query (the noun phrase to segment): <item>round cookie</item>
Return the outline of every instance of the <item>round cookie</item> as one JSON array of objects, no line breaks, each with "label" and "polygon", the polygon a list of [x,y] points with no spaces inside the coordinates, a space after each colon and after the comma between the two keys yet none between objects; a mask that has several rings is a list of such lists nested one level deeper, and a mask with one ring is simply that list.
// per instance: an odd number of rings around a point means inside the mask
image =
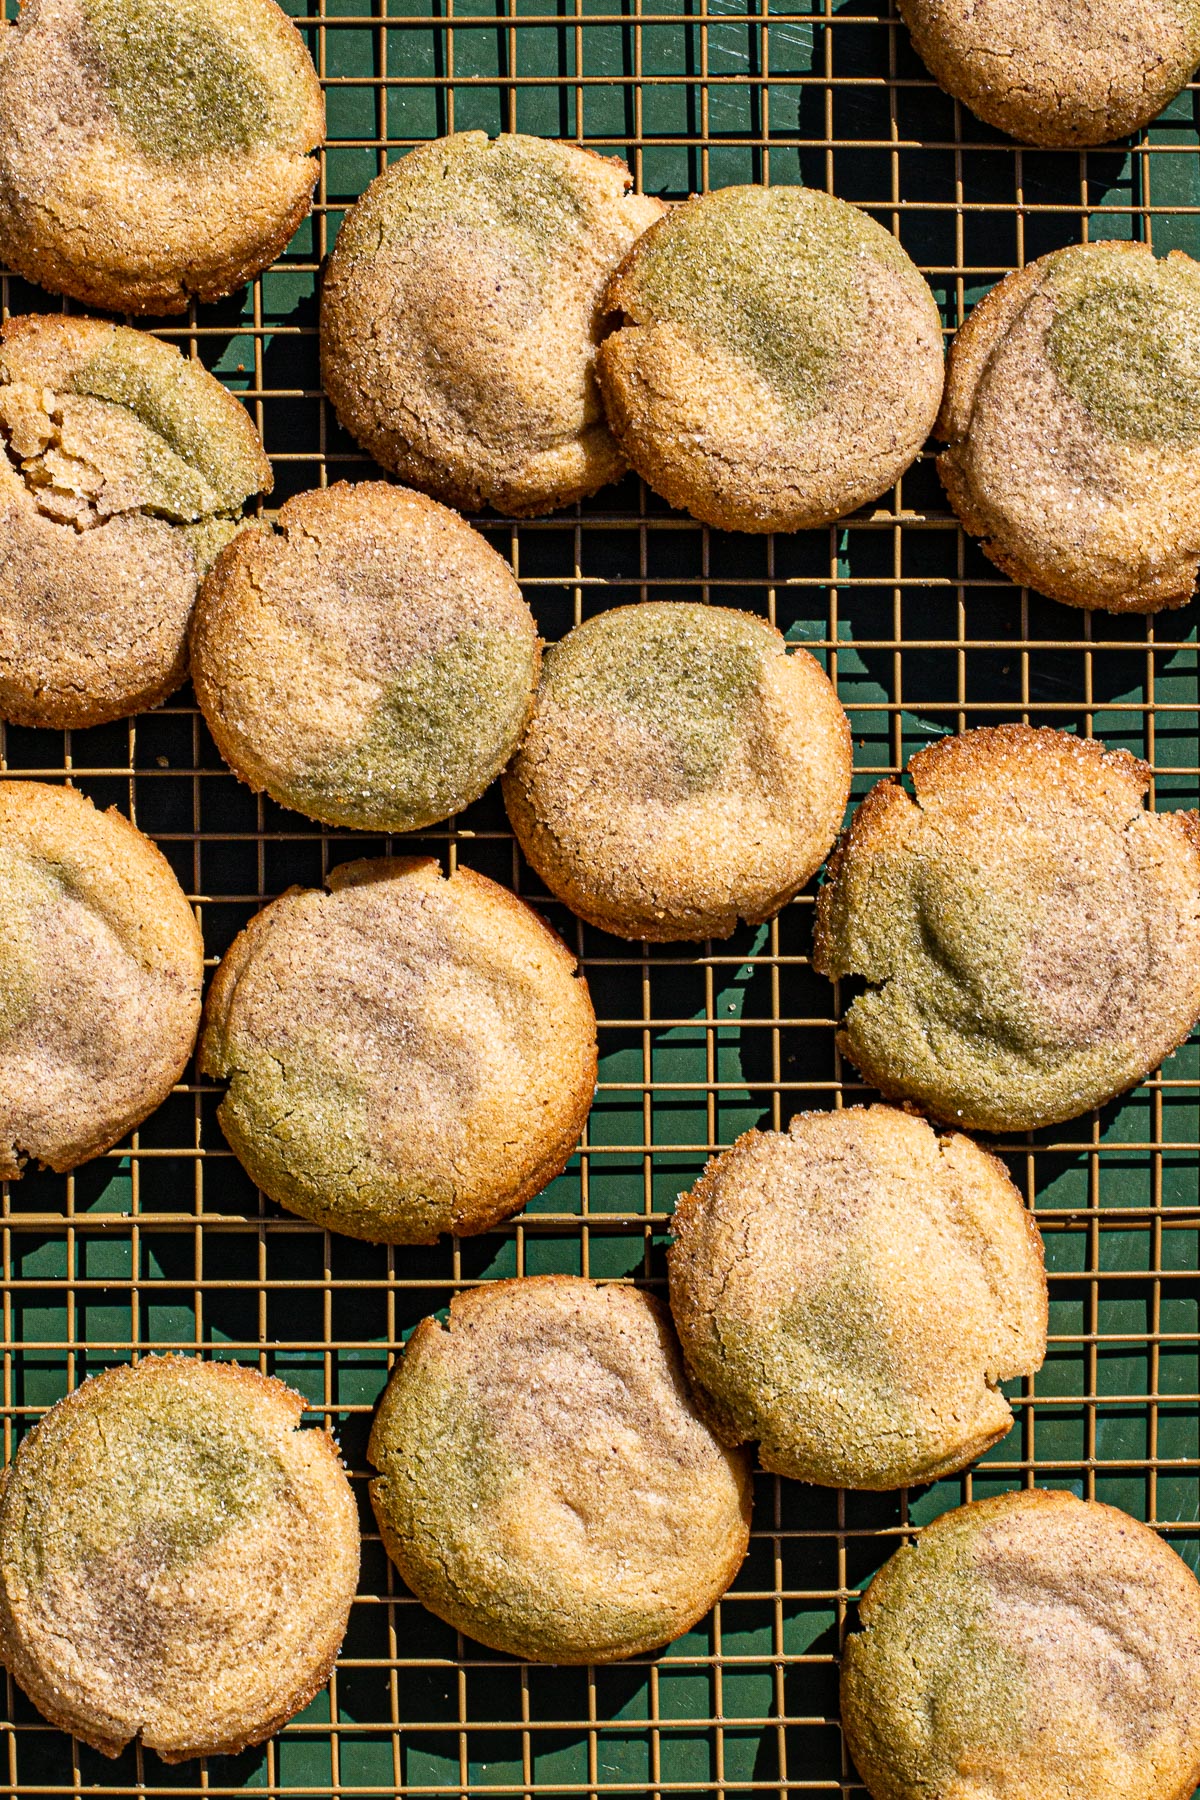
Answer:
[{"label": "round cookie", "polygon": [[1107,143],[1147,124],[1184,88],[1200,62],[1200,4],[1195,0],[1054,0],[898,0],[899,10],[912,35],[914,46],[942,87],[986,121],[1024,142],[1046,145],[1094,145]]},{"label": "round cookie", "polygon": [[369,1487],[385,1548],[414,1594],[438,1616],[483,1644],[532,1662],[606,1663],[660,1647],[695,1625],[724,1593],[743,1561],[749,1541],[750,1477],[744,1454],[722,1448],[695,1408],[664,1307],[642,1291],[563,1275],[488,1283],[453,1299],[447,1326],[430,1317],[419,1324],[390,1380],[372,1430],[368,1458],[381,1471]]},{"label": "round cookie", "polygon": [[243,502],[274,485],[270,464],[244,407],[199,363],[143,333],[110,323],[61,315],[32,315],[8,320],[0,332],[0,716],[20,724],[70,729],[106,722],[155,706],[181,685],[187,675],[187,631],[200,579],[216,554],[241,528]]},{"label": "round cookie", "polygon": [[798,1480],[836,1487],[885,1489],[934,1480],[966,1466],[1010,1431],[1013,1413],[998,1383],[1039,1369],[1046,1349],[1047,1294],[1041,1237],[1001,1163],[962,1135],[937,1136],[925,1121],[885,1106],[796,1116],[786,1133],[750,1131],[714,1160],[676,1210],[669,1261],[671,1307],[690,1377],[704,1395],[706,1414],[726,1444],[758,1442],[762,1467]]},{"label": "round cookie", "polygon": [[886,1095],[914,1101],[937,1119],[987,1131],[1023,1130],[1073,1119],[1143,1079],[1186,1038],[1200,1011],[1200,815],[1145,810],[1150,770],[1127,753],[1051,730],[1008,724],[941,740],[912,758],[908,771],[916,798],[894,781],[881,782],[863,802],[833,859],[817,903],[813,966],[828,977],[861,976],[869,985],[847,1011],[837,1042],[865,1077]]},{"label": "round cookie", "polygon": [[547,652],[533,721],[502,787],[510,819],[526,857],[551,890],[587,921],[624,937],[665,940],[728,936],[741,916],[754,924],[774,914],[818,870],[841,824],[851,780],[851,740],[846,716],[820,665],[804,650],[789,651],[780,632],[755,615],[687,602],[647,602],[593,615]]},{"label": "round cookie", "polygon": [[1200,551],[1200,265],[1178,251],[1159,261],[1144,244],[1104,242],[1056,251],[1006,278],[977,306],[955,340],[938,434],[950,442],[937,463],[943,484],[964,527],[981,540],[985,553],[1014,580],[1069,604],[1118,612],[1148,612],[1184,604],[1194,592]]},{"label": "round cookie", "polygon": [[11,267],[50,290],[114,312],[173,313],[229,293],[274,260],[308,212],[318,171],[314,152],[324,138],[324,103],[315,70],[299,32],[271,0],[25,0],[17,23],[0,31],[0,242]]},{"label": "round cookie", "polygon": [[842,1672],[842,1721],[849,1749],[873,1800],[964,1800],[969,1793],[995,1800],[1187,1800],[1200,1777],[1200,1585],[1183,1561],[1153,1531],[1119,1510],[1059,1491],[1029,1490],[1004,1494],[943,1514],[885,1564],[860,1603],[862,1630],[846,1639]]},{"label": "round cookie", "polygon": [[359,1568],[359,1531],[354,1498],[328,1431],[300,1429],[304,1396],[250,1368],[171,1356],[116,1367],[92,1378],[50,1410],[21,1442],[0,1500],[0,1655],[22,1688],[51,1722],[114,1758],[134,1737],[172,1764],[194,1756],[233,1753],[264,1740],[313,1699],[328,1680],[344,1635]]},{"label": "round cookie", "polygon": [[192,631],[192,671],[196,694],[219,751],[242,781],[313,819],[380,832],[405,832],[443,820],[477,798],[511,758],[532,710],[540,653],[536,626],[508,564],[458,515],[423,496],[379,481],[304,492],[283,504],[275,531],[246,531],[218,558],[199,595]]},{"label": "round cookie", "polygon": [[115,809],[101,814],[75,789],[9,779],[0,783],[0,1179],[18,1179],[28,1157],[61,1173],[105,1151],[148,1116],[168,1095],[191,1055],[200,1013],[204,947],[191,908],[162,853]]},{"label": "round cookie", "polygon": [[597,1067],[595,1019],[585,981],[562,941],[516,895],[465,868],[444,879],[435,860],[408,858],[349,863],[331,872],[328,892],[293,889],[256,916],[225,955],[210,989],[200,1050],[202,1071],[230,1084],[218,1115],[227,1138],[254,1181],[277,1203],[337,1231],[376,1242],[433,1243],[440,1233],[476,1234],[509,1217],[562,1171],[576,1146],[593,1097]]},{"label": "round cookie", "polygon": [[545,512],[580,499],[625,473],[626,465],[605,424],[595,380],[596,351],[603,322],[600,302],[608,278],[642,231],[663,213],[661,202],[628,192],[632,178],[621,159],[606,159],[573,144],[507,133],[492,140],[474,130],[418,146],[376,178],[343,221],[322,287],[321,340],[323,382],[341,423],[386,469],[446,502],[474,512],[486,504],[515,516]]},{"label": "round cookie", "polygon": [[633,467],[665,499],[714,527],[752,532],[792,531],[829,522],[884,494],[917,457],[934,422],[943,385],[942,330],[932,292],[895,238],[859,209],[813,188],[743,186],[695,197],[672,211],[640,239],[609,285],[605,306],[619,318],[601,346],[598,370],[610,427]]}]

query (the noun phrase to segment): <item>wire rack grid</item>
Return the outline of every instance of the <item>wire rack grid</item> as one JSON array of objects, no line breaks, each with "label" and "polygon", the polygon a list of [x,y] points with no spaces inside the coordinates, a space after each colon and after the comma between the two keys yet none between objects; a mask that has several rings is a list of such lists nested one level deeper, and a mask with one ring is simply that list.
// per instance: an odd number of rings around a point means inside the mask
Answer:
[{"label": "wire rack grid", "polygon": [[[1012,1387],[1016,1429],[968,1475],[895,1496],[835,1493],[759,1476],[750,1558],[712,1617],[660,1655],[596,1670],[525,1667],[462,1639],[409,1598],[382,1554],[365,1497],[367,1424],[397,1348],[416,1321],[474,1282],[558,1270],[661,1286],[670,1210],[708,1156],[751,1125],[782,1126],[795,1110],[855,1103],[865,1092],[833,1046],[839,995],[810,968],[811,890],[769,925],[712,945],[636,948],[579,925],[521,865],[495,791],[420,843],[507,882],[541,908],[582,956],[600,1020],[600,1087],[582,1147],[566,1173],[509,1225],[477,1239],[393,1252],[327,1234],[265,1203],[228,1153],[214,1115],[218,1094],[193,1074],[127,1144],[65,1178],[32,1171],[2,1195],[3,1411],[5,1460],[30,1422],[89,1372],[152,1349],[194,1350],[251,1363],[296,1385],[336,1431],[363,1502],[364,1572],[343,1655],[326,1692],[262,1750],[171,1768],[134,1748],[112,1764],[52,1729],[8,1682],[0,1795],[556,1796],[861,1794],[837,1726],[836,1657],[859,1590],[904,1534],[962,1499],[1038,1482],[1111,1501],[1150,1521],[1197,1566],[1200,1049],[1194,1041],[1132,1095],[1070,1125],[999,1144],[1044,1229],[1051,1284],[1051,1352],[1038,1377]],[[1024,150],[980,124],[934,87],[884,0],[309,0],[290,0],[328,91],[329,135],[313,214],[281,261],[241,294],[178,320],[142,323],[200,358],[245,399],[275,464],[275,496],[373,472],[321,397],[315,339],[318,272],[344,209],[394,155],[448,129],[527,130],[627,156],[641,187],[668,197],[739,181],[815,184],[865,206],[900,237],[939,294],[948,330],[1008,268],[1083,237],[1132,237],[1200,254],[1200,158],[1191,90],[1133,143],[1091,152]],[[1079,613],[1017,589],[996,574],[950,517],[927,454],[882,503],[830,529],[773,539],[718,535],[667,509],[632,478],[576,510],[525,523],[477,521],[512,562],[548,640],[593,611],[634,599],[687,597],[761,611],[826,664],[852,717],[858,796],[935,735],[1014,718],[1092,733],[1147,758],[1159,807],[1197,805],[1200,752],[1195,606],[1145,621]],[[164,849],[197,907],[211,966],[252,912],[290,883],[317,884],[332,864],[393,846],[320,828],[249,793],[224,769],[187,694],[132,722],[69,734],[7,728],[2,753],[8,776],[73,780],[99,803],[121,805]],[[4,312],[48,311],[61,303],[5,276]]]}]

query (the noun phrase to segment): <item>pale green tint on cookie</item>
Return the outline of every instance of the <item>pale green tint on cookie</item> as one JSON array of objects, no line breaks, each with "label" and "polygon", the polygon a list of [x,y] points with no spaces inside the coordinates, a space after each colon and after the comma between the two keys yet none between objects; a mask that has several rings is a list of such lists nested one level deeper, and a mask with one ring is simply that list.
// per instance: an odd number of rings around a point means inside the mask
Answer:
[{"label": "pale green tint on cookie", "polygon": [[156,0],[82,0],[83,12],[101,64],[106,96],[119,122],[145,157],[162,162],[193,161],[210,155],[235,154],[285,141],[297,111],[286,90],[280,90],[224,19],[221,7],[210,0],[172,0],[164,6]]},{"label": "pale green tint on cookie", "polygon": [[444,819],[477,797],[508,761],[530,706],[535,650],[529,639],[509,633],[478,629],[461,633],[446,646],[417,658],[393,679],[368,722],[363,738],[344,752],[286,780],[286,799],[299,809],[332,821],[353,824],[364,820],[392,831],[407,831]]},{"label": "pale green tint on cookie", "polygon": [[72,1412],[69,1433],[57,1418],[53,1441],[31,1443],[32,1458],[20,1470],[24,1515],[18,1548],[31,1587],[64,1565],[79,1567],[115,1559],[171,1567],[198,1560],[220,1537],[257,1516],[283,1492],[288,1477],[269,1445],[228,1409],[188,1385],[157,1381],[114,1386],[92,1396],[90,1407]]},{"label": "pale green tint on cookie", "polygon": [[349,217],[338,247],[369,256],[382,249],[403,248],[409,239],[449,224],[482,237],[502,253],[513,252],[543,263],[569,253],[570,246],[585,235],[594,203],[582,183],[574,180],[573,157],[555,143],[519,135],[503,135],[490,142],[474,133],[444,139],[393,166],[388,178]]},{"label": "pale green tint on cookie", "polygon": [[[143,334],[121,326],[105,332],[92,329],[106,344],[99,353],[79,359],[70,338],[44,332],[18,335],[0,347],[0,421],[19,395],[38,412],[49,392],[41,427],[49,456],[77,457],[81,494],[93,495],[100,476],[117,497],[106,510],[136,510],[183,527],[200,576],[243,524],[241,504],[270,481],[269,468],[255,437],[204,368]],[[20,462],[26,483],[35,496],[48,479],[41,455]]]},{"label": "pale green tint on cookie", "polygon": [[688,787],[699,791],[716,783],[751,722],[765,661],[774,648],[773,638],[757,621],[735,612],[686,603],[650,603],[597,615],[546,653],[543,687],[548,699],[566,710],[608,710],[659,735],[673,751]]},{"label": "pale green tint on cookie", "polygon": [[83,457],[100,468],[109,481],[132,481],[139,510],[172,523],[192,525],[217,513],[218,496],[199,469],[172,450],[165,440],[126,407],[88,396],[60,397],[62,448],[72,453],[77,426],[82,425],[89,434]]},{"label": "pale green tint on cookie", "polygon": [[222,1127],[256,1184],[275,1196],[297,1196],[328,1201],[327,1186],[340,1192],[366,1157],[366,1087],[348,1070],[338,1066],[331,1047],[312,1033],[301,1046],[281,1043],[276,1050],[255,1048],[236,1040],[227,1047],[232,1066],[229,1090],[218,1111]]},{"label": "pale green tint on cookie", "polygon": [[1118,993],[1111,1018],[1088,1018],[1084,1000],[1103,1000],[1103,992],[1067,966],[1056,973],[1063,1002],[1054,1008],[1055,984],[1031,973],[1038,957],[1060,949],[1064,911],[1078,904],[1078,889],[1095,883],[1098,915],[1114,912],[1110,897],[1126,875],[1122,865],[1109,866],[1108,843],[1097,833],[1094,865],[1080,865],[1076,890],[1057,887],[1055,850],[1005,865],[983,864],[939,844],[915,858],[904,855],[876,857],[868,890],[850,897],[836,935],[850,953],[848,967],[880,984],[855,999],[845,1024],[851,1056],[863,1055],[872,1069],[903,1071],[904,1091],[922,1099],[945,1118],[949,1099],[984,1129],[999,1129],[1009,1109],[1019,1102],[1049,1113],[1068,1105],[1081,1111],[1126,1083],[1137,1048]]},{"label": "pale green tint on cookie", "polygon": [[446,1228],[455,1201],[452,1184],[427,1173],[411,1180],[377,1153],[370,1114],[387,1106],[386,1094],[371,1094],[367,1082],[349,1068],[319,1032],[312,1032],[301,1047],[281,1045],[278,1050],[252,1048],[237,1040],[227,1048],[233,1066],[228,1093],[218,1110],[222,1128],[253,1180],[277,1201],[306,1215],[329,1219],[336,1228],[390,1221],[403,1212],[419,1222],[427,1217],[431,1234]]},{"label": "pale green tint on cookie", "polygon": [[[876,1435],[879,1411],[885,1411],[897,1434],[914,1431],[921,1418],[902,1382],[895,1377],[888,1320],[887,1269],[884,1265],[882,1285],[878,1278],[880,1263],[878,1246],[847,1241],[838,1246],[836,1262],[820,1280],[804,1289],[800,1297],[779,1313],[776,1328],[765,1335],[777,1373],[770,1385],[778,1391],[811,1393],[829,1385],[831,1372],[842,1372],[841,1391],[869,1390],[869,1415],[861,1421],[864,1438]],[[780,1421],[786,1432],[787,1418]]]},{"label": "pale green tint on cookie", "polygon": [[525,1473],[518,1463],[515,1469],[491,1423],[487,1408],[474,1399],[460,1369],[445,1371],[423,1357],[410,1380],[402,1377],[387,1406],[387,1452],[376,1459],[388,1486],[386,1513],[394,1529],[401,1534],[426,1532],[434,1542],[460,1554],[481,1521],[474,1516],[479,1506],[493,1510],[514,1478],[520,1481]]},{"label": "pale green tint on cookie", "polygon": [[1200,442],[1200,268],[1186,263],[1160,262],[1114,249],[1110,256],[1066,254],[1054,266],[1049,287],[1056,309],[1045,336],[1047,355],[1054,372],[1107,435],[1128,443]]},{"label": "pale green tint on cookie", "polygon": [[182,526],[182,533],[190,548],[196,567],[198,579],[202,580],[220,552],[248,523],[242,516],[216,515]]},{"label": "pale green tint on cookie", "polygon": [[944,1781],[968,1767],[981,1778],[981,1792],[992,1792],[986,1772],[1003,1770],[1024,1733],[1036,1678],[1022,1655],[1004,1642],[991,1605],[989,1586],[971,1554],[975,1539],[957,1543],[944,1531],[928,1543],[902,1549],[888,1566],[886,1600],[867,1631],[851,1641],[855,1715],[871,1714],[868,1730],[885,1747],[894,1792],[945,1792]]},{"label": "pale green tint on cookie", "polygon": [[121,405],[134,414],[170,451],[201,474],[213,493],[212,511],[227,511],[241,504],[261,486],[262,472],[252,439],[237,429],[227,413],[224,394],[213,394],[207,372],[188,359],[172,353],[164,358],[162,346],[132,330],[118,329],[108,350],[81,364],[74,373],[70,390]]},{"label": "pale green tint on cookie", "polygon": [[[722,1408],[728,1407],[727,1394],[745,1396],[740,1405],[728,1409],[742,1441],[759,1439],[766,1467],[785,1466],[790,1475],[827,1481],[838,1471],[854,1486],[864,1458],[883,1478],[899,1464],[898,1480],[906,1479],[914,1445],[929,1441],[929,1412],[912,1392],[912,1380],[898,1373],[891,1324],[902,1325],[886,1292],[888,1269],[877,1244],[849,1239],[839,1244],[834,1262],[817,1280],[807,1280],[794,1299],[776,1310],[720,1317],[718,1361],[705,1365],[700,1378],[712,1387]],[[811,1401],[821,1395],[828,1438],[822,1446],[814,1433]]]},{"label": "pale green tint on cookie", "polygon": [[[526,1516],[532,1504],[571,1504],[571,1469],[551,1470],[540,1464],[530,1469],[503,1429],[494,1424],[487,1398],[476,1398],[461,1365],[445,1370],[423,1355],[388,1395],[385,1432],[377,1425],[371,1451],[382,1476],[373,1486],[373,1497],[401,1547],[406,1580],[441,1615],[456,1617],[464,1630],[536,1646],[552,1658],[570,1633],[581,1606],[580,1587],[548,1557],[530,1555],[512,1544],[512,1521]],[[650,1604],[641,1612],[592,1588],[586,1598],[587,1628],[595,1644],[628,1642],[657,1632],[663,1615]]]},{"label": "pale green tint on cookie", "polygon": [[788,403],[797,417],[810,418],[819,408],[848,347],[864,327],[872,261],[894,272],[913,274],[912,265],[895,239],[863,213],[817,190],[785,188],[730,188],[683,207],[658,228],[635,262],[630,280],[638,301],[636,316],[676,325],[699,343],[712,341],[748,362]]}]

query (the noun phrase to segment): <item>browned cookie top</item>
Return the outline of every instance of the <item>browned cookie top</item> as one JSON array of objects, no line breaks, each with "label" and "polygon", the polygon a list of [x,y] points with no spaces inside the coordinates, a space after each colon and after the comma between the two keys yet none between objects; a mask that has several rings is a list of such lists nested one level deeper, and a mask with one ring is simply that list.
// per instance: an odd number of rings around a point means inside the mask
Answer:
[{"label": "browned cookie top", "polygon": [[264,1740],[314,1697],[327,1680],[343,1637],[360,1564],[357,1512],[333,1442],[324,1430],[300,1430],[303,1396],[251,1369],[172,1356],[109,1369],[57,1404],[21,1442],[0,1500],[0,1654],[23,1688],[51,1721],[111,1757],[135,1737],[171,1763],[206,1754],[231,1753]]},{"label": "browned cookie top", "polygon": [[1108,142],[1148,123],[1188,82],[1200,61],[1200,4],[1191,0],[982,0],[897,0],[915,46],[941,85],[985,120],[1023,141],[1049,145],[1094,145]]},{"label": "browned cookie top", "polygon": [[187,671],[187,630],[200,578],[217,552],[241,528],[243,502],[273,485],[270,465],[245,409],[201,364],[143,333],[102,321],[54,315],[11,318],[0,333],[0,716],[20,723],[65,728],[97,724],[157,704],[182,683]]},{"label": "browned cookie top", "polygon": [[1142,1079],[1184,1040],[1200,1012],[1200,822],[1195,814],[1146,811],[1149,770],[1131,756],[1063,733],[1011,724],[942,740],[912,758],[908,771],[916,798],[893,780],[879,784],[856,813],[819,896],[813,964],[831,978],[854,974],[870,984],[848,1010],[838,1042],[869,1081],[891,1096],[913,1099],[938,1119],[987,1131],[1025,1129],[1074,1118]]},{"label": "browned cookie top", "polygon": [[370,1489],[385,1546],[409,1586],[431,1610],[480,1642],[530,1660],[569,1663],[606,1662],[661,1646],[695,1624],[728,1587],[743,1559],[749,1540],[750,1480],[744,1455],[723,1448],[696,1411],[665,1310],[645,1292],[562,1275],[488,1283],[453,1300],[447,1325],[426,1318],[413,1334],[386,1390],[371,1436],[368,1455],[380,1472]]},{"label": "browned cookie top", "polygon": [[395,858],[344,864],[330,875],[330,892],[293,889],[258,915],[226,954],[210,990],[200,1051],[205,1072],[230,1084],[218,1114],[225,1133],[254,1180],[276,1201],[327,1226],[372,1241],[429,1243],[442,1232],[477,1233],[509,1216],[562,1170],[575,1148],[591,1103],[596,1077],[595,1020],[586,984],[566,947],[528,906],[497,884],[462,868],[447,880],[433,860]]},{"label": "browned cookie top", "polygon": [[547,652],[533,722],[504,782],[505,803],[522,848],[544,882],[586,920],[627,937],[666,940],[728,936],[740,917],[756,922],[777,911],[818,869],[841,822],[850,785],[851,749],[847,720],[827,677],[807,651],[789,649],[780,633],[756,615],[693,603],[647,602],[594,615]]},{"label": "browned cookie top", "polygon": [[107,1149],[162,1102],[182,1072],[193,1046],[200,1009],[204,951],[194,916],[171,869],[156,847],[115,810],[100,813],[76,790],[7,779],[0,784],[0,1176],[14,1180],[28,1157],[63,1172]]},{"label": "browned cookie top", "polygon": [[676,1210],[669,1261],[671,1306],[690,1374],[706,1396],[709,1416],[725,1443],[758,1442],[762,1466],[799,1480],[860,1488],[887,1488],[927,1481],[967,1465],[1011,1429],[1012,1414],[999,1382],[1036,1371],[1046,1352],[1047,1295],[1040,1238],[1002,1164],[961,1134],[938,1137],[925,1121],[884,1106],[796,1116],[786,1133],[750,1131],[713,1162]]},{"label": "browned cookie top", "polygon": [[1141,613],[1183,604],[1194,592],[1200,549],[1200,267],[1179,251],[1157,261],[1146,244],[1101,242],[1052,253],[1006,279],[977,306],[955,340],[939,433],[951,444],[938,461],[943,483],[966,528],[982,538],[985,552],[1014,579],[1070,604]]},{"label": "browned cookie top", "polygon": [[459,515],[420,494],[381,482],[336,485],[296,496],[282,506],[275,531],[247,531],[220,557],[202,587],[191,637],[195,692],[220,751],[243,780],[312,818],[379,831],[402,832],[440,821],[478,797],[509,760],[530,717],[539,664],[537,628],[508,564]]},{"label": "browned cookie top", "polygon": [[320,84],[302,38],[272,0],[26,0],[19,21],[0,31],[0,243],[11,266],[53,291],[114,311],[168,313],[228,293],[275,258],[308,210],[325,127]]},{"label": "browned cookie top", "polygon": [[618,320],[600,350],[600,375],[610,427],[635,468],[658,493],[710,524],[731,530],[789,531],[830,521],[883,494],[919,453],[935,418],[943,384],[942,327],[931,291],[896,239],[857,208],[813,188],[736,186],[709,193],[674,209],[639,241],[611,282],[605,304]]},{"label": "browned cookie top", "polygon": [[470,511],[488,504],[513,515],[546,511],[587,495],[624,472],[625,464],[604,423],[594,372],[604,286],[621,258],[662,209],[660,202],[627,192],[632,178],[620,159],[605,159],[572,144],[520,135],[465,132],[419,146],[378,177],[344,219],[323,285],[321,330],[323,379],[341,421],[384,467],[439,498]]},{"label": "browned cookie top", "polygon": [[1029,1490],[1000,1495],[944,1514],[886,1563],[861,1602],[862,1631],[848,1638],[843,1658],[842,1717],[851,1755],[875,1800],[1147,1800],[1189,1800],[1200,1774],[1200,1585],[1180,1557],[1154,1532],[1114,1507],[1077,1500],[1070,1492]]}]

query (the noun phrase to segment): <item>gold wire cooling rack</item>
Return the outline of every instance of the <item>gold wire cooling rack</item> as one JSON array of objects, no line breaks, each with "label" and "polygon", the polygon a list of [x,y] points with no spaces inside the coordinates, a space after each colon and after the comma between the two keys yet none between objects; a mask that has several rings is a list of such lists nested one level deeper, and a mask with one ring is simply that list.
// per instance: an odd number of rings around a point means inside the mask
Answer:
[{"label": "gold wire cooling rack", "polygon": [[[136,1750],[112,1764],[51,1729],[8,1682],[0,1795],[57,1795],[761,1796],[860,1793],[839,1737],[837,1654],[858,1591],[904,1533],[963,1499],[1018,1485],[1064,1485],[1149,1519],[1195,1567],[1197,1559],[1200,1050],[1194,1041],[1130,1097],[1074,1124],[999,1145],[1045,1232],[1051,1286],[1051,1353],[1038,1377],[1013,1386],[1016,1429],[968,1475],[900,1495],[839,1494],[760,1476],[750,1559],[714,1615],[661,1655],[596,1670],[528,1668],[459,1638],[406,1595],[381,1551],[363,1489],[369,1414],[404,1335],[459,1288],[505,1275],[561,1270],[660,1285],[671,1206],[711,1154],[749,1126],[857,1101],[864,1092],[832,1042],[840,996],[810,969],[811,891],[768,926],[707,946],[632,947],[577,924],[521,865],[495,792],[420,843],[509,883],[541,908],[583,958],[600,1019],[601,1083],[581,1154],[515,1222],[482,1238],[394,1252],[333,1236],[278,1211],[253,1190],[222,1142],[211,1087],[191,1077],[128,1143],[66,1178],[35,1172],[3,1191],[3,1417],[6,1460],[26,1426],[88,1372],[155,1348],[237,1358],[285,1378],[336,1431],[364,1502],[365,1570],[343,1656],[326,1692],[262,1750],[171,1768]],[[394,154],[452,128],[523,129],[626,155],[642,187],[669,196],[745,180],[815,184],[865,206],[899,235],[942,299],[948,328],[1008,268],[1082,237],[1131,237],[1200,254],[1200,158],[1191,90],[1133,143],[1088,153],[1021,149],[977,122],[933,86],[886,1],[660,0],[317,0],[292,2],[328,91],[330,135],[313,214],[283,259],[241,295],[160,327],[243,395],[275,463],[275,504],[300,489],[373,473],[321,398],[315,337],[317,275],[344,208]],[[640,598],[688,597],[762,611],[835,675],[854,728],[858,795],[936,734],[1014,718],[1092,733],[1147,758],[1159,807],[1197,805],[1200,752],[1195,606],[1145,621],[1079,613],[1011,587],[956,529],[927,455],[881,505],[827,530],[773,540],[719,535],[667,510],[632,478],[573,511],[518,525],[479,521],[514,565],[548,639],[594,610]],[[101,804],[118,804],[161,844],[197,905],[211,965],[263,901],[383,842],[323,830],[246,792],[223,768],[187,693],[151,715],[82,733],[6,730],[5,773],[74,781]],[[5,277],[4,311],[46,310],[61,303]]]}]

